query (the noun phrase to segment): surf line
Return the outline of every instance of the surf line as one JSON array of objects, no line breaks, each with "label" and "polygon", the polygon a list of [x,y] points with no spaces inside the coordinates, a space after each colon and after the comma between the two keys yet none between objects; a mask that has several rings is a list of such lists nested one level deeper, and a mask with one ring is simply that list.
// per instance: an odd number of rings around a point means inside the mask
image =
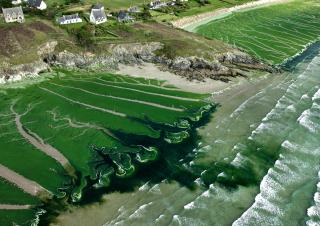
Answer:
[{"label": "surf line", "polygon": [[47,199],[51,197],[52,196],[51,192],[50,192],[37,183],[24,177],[21,175],[11,170],[5,166],[1,164],[0,165],[0,177],[1,177],[15,185],[21,189],[25,192],[33,196],[37,196],[43,199]]},{"label": "surf line", "polygon": [[19,133],[25,139],[36,148],[44,153],[54,159],[63,166],[63,167],[70,176],[76,177],[76,171],[67,158],[59,151],[50,145],[45,143],[41,137],[34,133],[25,129],[21,122],[21,116],[25,115],[26,114],[30,111],[30,109],[28,110],[24,113],[20,115],[14,109],[14,103],[10,108],[11,112],[15,115],[15,123]]}]

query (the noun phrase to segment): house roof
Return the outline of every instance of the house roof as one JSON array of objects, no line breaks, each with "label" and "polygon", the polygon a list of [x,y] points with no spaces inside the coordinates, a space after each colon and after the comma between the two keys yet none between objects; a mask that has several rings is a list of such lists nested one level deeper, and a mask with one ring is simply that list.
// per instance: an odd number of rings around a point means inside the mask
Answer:
[{"label": "house roof", "polygon": [[77,14],[73,14],[71,15],[64,15],[61,17],[57,19],[57,22],[61,23],[62,22],[74,19],[80,19],[79,15]]},{"label": "house roof", "polygon": [[98,3],[94,5],[92,9],[101,9],[105,7],[100,3]]},{"label": "house roof", "polygon": [[105,11],[102,9],[94,9],[93,7],[91,14],[92,12],[92,14],[96,21],[97,20],[105,19],[106,17]]},{"label": "house roof", "polygon": [[33,7],[40,7],[42,2],[42,0],[29,0],[27,1],[28,5],[29,5]]},{"label": "house roof", "polygon": [[129,15],[128,13],[124,11],[120,11],[118,15],[118,18],[121,19],[127,18]]},{"label": "house roof", "polygon": [[130,6],[132,7],[128,8],[128,11],[131,12],[136,12],[140,11],[138,6]]},{"label": "house roof", "polygon": [[19,7],[7,8],[2,8],[3,13],[5,17],[9,16],[10,15],[23,15],[22,7],[20,5]]}]

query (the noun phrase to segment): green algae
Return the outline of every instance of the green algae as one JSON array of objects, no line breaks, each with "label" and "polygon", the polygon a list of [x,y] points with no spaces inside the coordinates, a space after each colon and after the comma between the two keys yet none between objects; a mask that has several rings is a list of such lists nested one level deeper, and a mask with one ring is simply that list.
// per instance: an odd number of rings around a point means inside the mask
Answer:
[{"label": "green algae", "polygon": [[243,49],[261,59],[273,64],[281,64],[299,54],[308,47],[309,44],[319,40],[320,34],[320,30],[318,24],[320,14],[320,10],[319,6],[315,0],[296,0],[288,3],[275,5],[246,11],[242,11],[234,13],[224,18],[215,20],[196,28],[196,32],[207,37],[212,38],[219,39]]},{"label": "green algae", "polygon": [[[2,157],[0,163],[6,165],[20,174],[37,182],[55,194],[57,199],[64,199],[79,203],[84,197],[83,191],[89,188],[97,190],[110,187],[119,180],[130,180],[135,177],[140,168],[157,161],[166,157],[162,153],[168,145],[178,145],[190,139],[190,132],[196,127],[196,123],[209,114],[216,107],[202,100],[209,95],[201,95],[184,92],[172,87],[168,87],[157,81],[109,74],[92,75],[63,71],[63,76],[60,71],[56,77],[47,76],[45,80],[5,89],[5,94],[0,94],[3,100],[0,104],[0,118],[1,144],[5,146],[5,150],[0,149]],[[38,140],[53,147],[69,160],[71,164],[76,170],[76,178],[69,176],[52,157],[45,154],[28,143],[19,133],[14,122],[14,116],[9,112],[14,102],[14,109],[21,118],[22,127]],[[36,198],[31,197],[30,203],[35,203],[39,204]]]}]

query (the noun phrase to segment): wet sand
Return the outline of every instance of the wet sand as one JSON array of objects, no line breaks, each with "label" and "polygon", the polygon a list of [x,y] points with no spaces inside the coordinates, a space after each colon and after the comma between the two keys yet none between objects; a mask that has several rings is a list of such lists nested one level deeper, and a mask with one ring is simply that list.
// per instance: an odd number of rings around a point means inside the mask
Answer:
[{"label": "wet sand", "polygon": [[0,204],[0,210],[20,210],[29,209],[33,206],[29,205],[16,205],[4,204]]},{"label": "wet sand", "polygon": [[183,77],[179,76],[167,71],[163,71],[158,68],[155,64],[149,63],[145,63],[141,65],[120,65],[119,70],[114,73],[125,75],[128,75],[134,77],[142,77],[148,79],[155,79],[165,81],[165,85],[173,85],[181,90],[198,93],[202,93],[204,94],[209,93],[218,92],[224,89],[228,88],[236,83],[241,82],[247,79],[239,77],[237,78],[232,78],[232,81],[228,83],[208,79],[204,82],[193,80],[195,81],[189,81]]},{"label": "wet sand", "polygon": [[0,177],[1,177],[14,184],[18,187],[20,188],[27,193],[33,196],[43,195],[49,197],[47,196],[51,196],[51,193],[37,183],[26,178],[11,170],[5,166],[1,164],[0,165]]},{"label": "wet sand", "polygon": [[[18,130],[22,137],[28,141],[33,146],[47,155],[51,157],[61,164],[64,168],[69,174],[69,175],[74,176],[76,175],[76,171],[67,158],[56,149],[50,145],[45,143],[41,137],[40,137],[36,134],[30,131],[27,132],[21,122],[21,115],[14,111],[14,107],[12,104],[11,108],[11,112],[15,115],[15,120],[16,126]],[[23,114],[25,114],[31,109],[29,109]]]}]

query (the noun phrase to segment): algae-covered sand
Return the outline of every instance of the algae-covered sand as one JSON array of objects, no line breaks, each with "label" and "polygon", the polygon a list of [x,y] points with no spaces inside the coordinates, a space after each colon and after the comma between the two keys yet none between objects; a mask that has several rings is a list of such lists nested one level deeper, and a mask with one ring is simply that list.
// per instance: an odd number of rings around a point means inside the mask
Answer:
[{"label": "algae-covered sand", "polygon": [[232,45],[239,47],[263,60],[273,64],[281,64],[303,51],[307,46],[319,39],[320,31],[319,23],[320,19],[320,6],[318,1],[310,0],[304,1],[296,0],[285,4],[280,4],[242,12],[240,11],[223,18],[211,21],[196,28],[195,32],[210,38],[219,39]]},{"label": "algae-covered sand", "polygon": [[[128,77],[119,75],[78,73],[59,70],[47,80],[32,84],[2,87],[1,98],[0,126],[1,134],[0,139],[1,145],[0,176],[7,180],[1,182],[1,215],[0,219],[1,225],[7,225],[11,222],[22,224],[34,221],[41,201],[50,202],[51,195],[77,203],[83,199],[83,189],[88,187],[99,189],[108,186],[118,180],[125,179],[138,171],[140,166],[158,159],[164,147],[177,146],[187,140],[198,123],[214,109],[214,105],[205,100],[209,95],[189,93],[155,80]],[[20,210],[9,210],[8,205],[30,205]]]}]

